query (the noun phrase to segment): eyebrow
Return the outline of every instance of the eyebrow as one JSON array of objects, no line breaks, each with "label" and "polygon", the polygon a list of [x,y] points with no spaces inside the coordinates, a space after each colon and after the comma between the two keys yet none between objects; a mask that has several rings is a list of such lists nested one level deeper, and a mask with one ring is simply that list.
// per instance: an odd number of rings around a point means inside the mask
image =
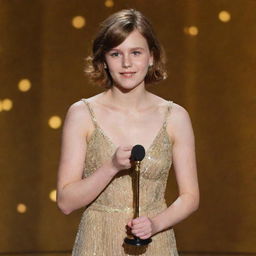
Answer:
[{"label": "eyebrow", "polygon": [[[142,47],[132,47],[134,48],[130,48],[129,50],[146,50]],[[121,51],[118,49],[114,48],[109,51]]]}]

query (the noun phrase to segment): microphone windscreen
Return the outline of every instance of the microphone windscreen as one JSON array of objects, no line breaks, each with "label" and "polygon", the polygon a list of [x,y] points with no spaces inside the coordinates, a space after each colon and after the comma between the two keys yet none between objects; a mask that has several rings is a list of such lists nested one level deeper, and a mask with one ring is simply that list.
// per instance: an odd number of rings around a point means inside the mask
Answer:
[{"label": "microphone windscreen", "polygon": [[131,155],[131,159],[134,161],[142,161],[145,156],[145,150],[143,146],[141,145],[136,145],[132,148]]}]

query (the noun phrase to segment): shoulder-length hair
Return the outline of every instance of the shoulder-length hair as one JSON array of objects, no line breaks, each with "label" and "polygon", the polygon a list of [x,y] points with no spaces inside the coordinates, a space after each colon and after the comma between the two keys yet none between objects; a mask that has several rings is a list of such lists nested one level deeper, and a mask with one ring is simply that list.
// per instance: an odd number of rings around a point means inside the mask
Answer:
[{"label": "shoulder-length hair", "polygon": [[144,80],[146,84],[155,83],[167,78],[167,73],[165,67],[165,55],[163,49],[158,40],[148,19],[139,11],[132,9],[125,9],[113,14],[110,16],[100,24],[100,28],[93,42],[92,52],[91,56],[87,57],[87,65],[85,69],[85,72],[91,80],[107,89],[113,87],[113,81],[111,76],[107,69],[104,66],[106,53],[123,42],[131,32],[137,29],[146,40],[150,51],[153,56],[153,66],[149,67],[149,68]]}]

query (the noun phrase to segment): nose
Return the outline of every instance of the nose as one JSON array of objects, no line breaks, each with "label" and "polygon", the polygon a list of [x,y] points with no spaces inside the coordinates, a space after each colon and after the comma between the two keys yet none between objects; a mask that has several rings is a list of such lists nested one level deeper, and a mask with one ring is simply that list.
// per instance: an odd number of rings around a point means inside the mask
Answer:
[{"label": "nose", "polygon": [[123,68],[127,68],[132,66],[132,63],[129,55],[124,55],[122,63]]}]

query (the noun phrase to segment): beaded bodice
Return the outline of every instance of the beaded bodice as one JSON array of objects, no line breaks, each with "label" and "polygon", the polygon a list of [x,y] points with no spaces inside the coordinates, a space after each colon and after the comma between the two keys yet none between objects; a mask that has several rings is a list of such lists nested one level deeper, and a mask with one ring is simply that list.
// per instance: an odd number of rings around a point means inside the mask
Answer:
[{"label": "beaded bodice", "polygon": [[[170,101],[167,108],[164,121],[161,127],[150,146],[146,151],[145,158],[141,161],[140,176],[140,206],[141,212],[147,212],[164,203],[165,201],[164,197],[168,175],[172,162],[172,144],[170,140],[166,129],[168,117],[172,107],[172,101]],[[111,212],[133,212],[132,169],[124,170],[119,172],[90,206],[89,207],[100,209]],[[93,110],[90,104],[86,99],[82,99],[88,108],[94,124],[95,128],[87,144],[87,149],[83,177],[87,177],[91,174],[113,155],[117,147],[105,133],[98,124]]]}]

